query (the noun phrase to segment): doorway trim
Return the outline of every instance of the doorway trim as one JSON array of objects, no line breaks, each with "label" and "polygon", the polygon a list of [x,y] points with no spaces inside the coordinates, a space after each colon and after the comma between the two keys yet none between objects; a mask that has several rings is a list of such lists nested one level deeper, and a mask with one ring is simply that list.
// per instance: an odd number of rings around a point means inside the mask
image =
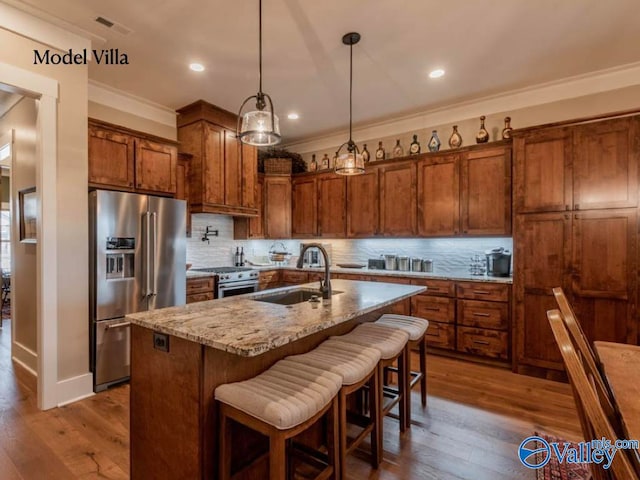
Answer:
[{"label": "doorway trim", "polygon": [[57,378],[58,362],[58,309],[57,294],[58,290],[57,233],[56,213],[57,197],[57,121],[58,81],[15,66],[0,62],[0,82],[15,88],[38,99],[36,156],[36,187],[38,194],[38,217],[37,224],[38,240],[36,248],[37,258],[36,300],[37,304],[37,350],[38,358],[37,393],[38,407],[43,410],[58,406]]}]

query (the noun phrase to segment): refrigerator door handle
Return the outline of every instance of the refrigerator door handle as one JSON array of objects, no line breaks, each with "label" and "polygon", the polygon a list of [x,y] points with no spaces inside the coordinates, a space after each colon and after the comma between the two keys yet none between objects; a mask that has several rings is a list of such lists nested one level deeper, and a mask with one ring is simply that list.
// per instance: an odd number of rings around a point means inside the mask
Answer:
[{"label": "refrigerator door handle", "polygon": [[143,291],[146,298],[152,294],[151,287],[151,234],[150,223],[151,212],[145,212],[143,216],[143,227],[145,230],[145,243],[144,248],[145,252],[144,281],[145,282]]},{"label": "refrigerator door handle", "polygon": [[151,212],[152,228],[152,237],[150,245],[152,249],[151,258],[152,259],[151,266],[151,277],[152,281],[151,288],[151,295],[157,295],[157,278],[155,265],[157,250],[157,245],[158,237],[157,239],[158,223],[158,216],[157,212]]}]

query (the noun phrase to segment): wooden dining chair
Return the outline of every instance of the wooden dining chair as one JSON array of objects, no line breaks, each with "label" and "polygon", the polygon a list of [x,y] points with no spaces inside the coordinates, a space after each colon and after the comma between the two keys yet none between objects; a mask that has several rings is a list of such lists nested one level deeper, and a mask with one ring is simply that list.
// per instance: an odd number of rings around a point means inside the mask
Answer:
[{"label": "wooden dining chair", "polygon": [[[585,363],[581,359],[570,336],[567,328],[559,310],[549,310],[547,316],[554,336],[561,353],[572,389],[585,440],[599,439],[604,438],[614,441],[619,438],[601,404],[597,393],[598,385],[591,382],[584,367]],[[589,465],[594,480],[640,480],[625,450],[618,450],[609,470],[603,469],[599,464],[591,463]]]},{"label": "wooden dining chair", "polygon": [[609,388],[598,367],[599,361],[578,320],[561,287],[557,287],[552,290],[561,313],[561,318],[567,329],[572,341],[578,352],[590,381],[597,386],[596,390],[598,393],[600,402],[607,416],[617,430],[619,430],[619,421],[615,409],[612,395]]}]

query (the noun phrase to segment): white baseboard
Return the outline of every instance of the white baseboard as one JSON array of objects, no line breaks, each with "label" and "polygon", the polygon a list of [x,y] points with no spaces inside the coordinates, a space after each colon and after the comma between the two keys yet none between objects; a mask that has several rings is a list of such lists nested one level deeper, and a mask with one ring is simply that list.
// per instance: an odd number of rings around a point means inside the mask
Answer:
[{"label": "white baseboard", "polygon": [[63,380],[57,382],[58,399],[57,404],[59,407],[94,395],[93,388],[93,374],[90,373],[85,374]]},{"label": "white baseboard", "polygon": [[19,364],[28,371],[32,374],[37,377],[37,353],[18,342],[14,342],[12,348],[12,360]]}]

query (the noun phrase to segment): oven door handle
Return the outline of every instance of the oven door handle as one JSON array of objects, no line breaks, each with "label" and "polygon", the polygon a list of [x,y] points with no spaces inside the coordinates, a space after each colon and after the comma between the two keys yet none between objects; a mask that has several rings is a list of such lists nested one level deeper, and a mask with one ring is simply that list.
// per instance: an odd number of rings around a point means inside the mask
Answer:
[{"label": "oven door handle", "polygon": [[248,281],[244,282],[235,282],[227,284],[219,284],[218,288],[221,290],[233,289],[244,288],[244,287],[257,286],[259,282],[255,281]]}]

